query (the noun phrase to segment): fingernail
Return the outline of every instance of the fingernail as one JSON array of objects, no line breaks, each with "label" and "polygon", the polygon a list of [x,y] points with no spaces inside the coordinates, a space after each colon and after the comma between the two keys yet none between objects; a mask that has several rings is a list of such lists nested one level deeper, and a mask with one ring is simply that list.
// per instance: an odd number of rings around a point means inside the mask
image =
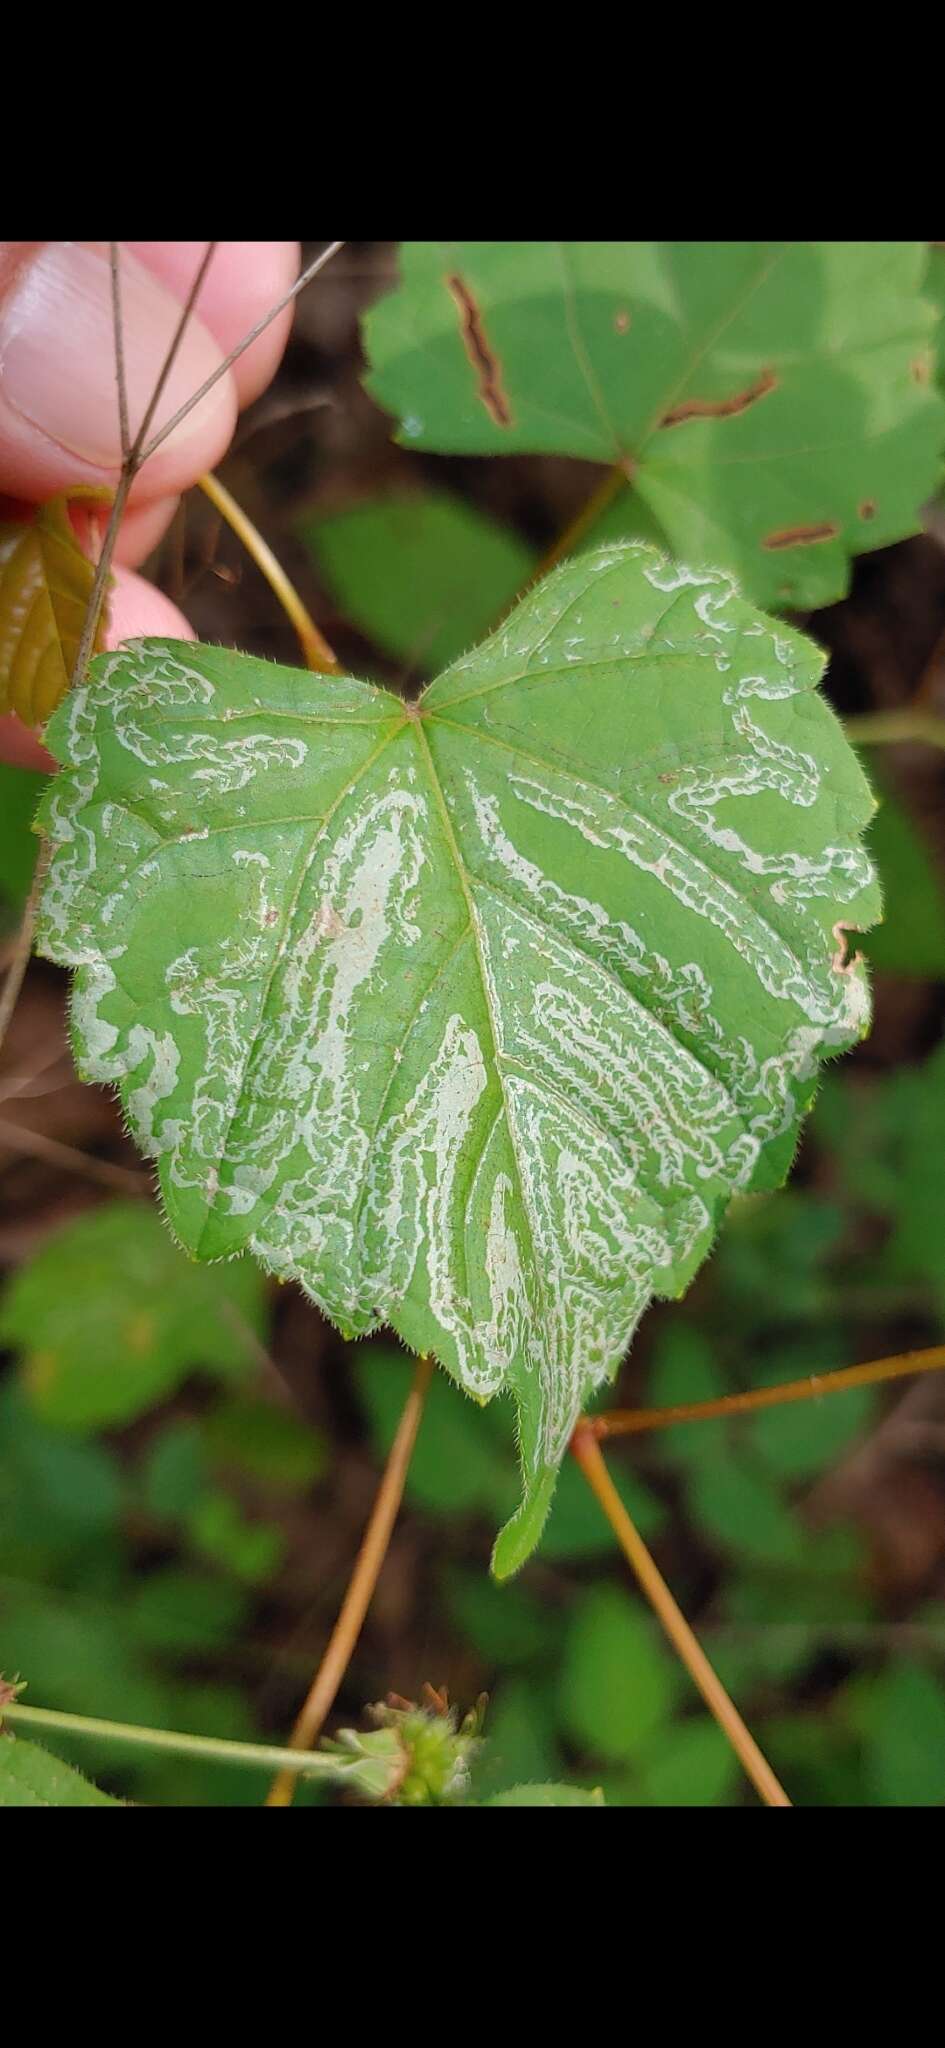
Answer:
[{"label": "fingernail", "polygon": [[[110,271],[107,249],[101,245],[60,242],[43,244],[22,271],[0,317],[0,371],[4,398],[9,407],[61,448],[91,464],[113,470],[120,465],[121,453]],[[142,419],[180,318],[181,305],[133,256],[121,252],[121,294],[129,421],[132,437]],[[153,427],[156,432],[215,369],[221,360],[219,348],[197,317],[191,317],[155,415]],[[206,431],[208,408],[230,406],[223,379],[174,434],[173,441]]]}]

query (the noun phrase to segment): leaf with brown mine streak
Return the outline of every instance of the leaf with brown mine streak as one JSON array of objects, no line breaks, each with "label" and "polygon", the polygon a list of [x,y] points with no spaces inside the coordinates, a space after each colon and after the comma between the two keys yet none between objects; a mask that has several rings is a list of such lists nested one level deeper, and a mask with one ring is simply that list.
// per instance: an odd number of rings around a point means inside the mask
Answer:
[{"label": "leaf with brown mine streak", "polygon": [[768,550],[780,550],[820,543],[839,537],[840,527],[834,522],[825,521],[782,529],[762,538],[762,546]]},{"label": "leaf with brown mine streak", "polygon": [[479,394],[486,409],[496,425],[507,429],[513,425],[511,410],[502,386],[500,365],[485,336],[480,309],[464,280],[458,274],[450,274],[445,282],[460,311],[464,344],[479,380]]},{"label": "leaf with brown mine streak", "polygon": [[687,399],[665,413],[660,422],[661,428],[671,427],[693,419],[734,417],[778,387],[778,378],[767,368],[752,385],[726,399],[706,400],[695,398]]}]

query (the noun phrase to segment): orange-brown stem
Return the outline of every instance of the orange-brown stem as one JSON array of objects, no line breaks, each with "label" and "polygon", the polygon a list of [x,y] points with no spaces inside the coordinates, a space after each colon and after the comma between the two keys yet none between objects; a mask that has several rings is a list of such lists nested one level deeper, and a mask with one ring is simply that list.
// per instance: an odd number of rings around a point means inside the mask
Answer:
[{"label": "orange-brown stem", "polygon": [[[412,1386],[406,1401],[343,1604],[323,1658],[288,1742],[292,1749],[312,1748],[333,1704],[351,1658],[389,1546],[434,1365],[431,1358],[418,1359]],[[266,1806],[286,1806],[292,1803],[296,1780],[290,1772],[279,1772],[266,1799]]]},{"label": "orange-brown stem", "polygon": [[945,1345],[890,1357],[770,1387],[732,1394],[704,1402],[651,1409],[606,1411],[583,1419],[581,1428],[597,1439],[642,1433],[682,1423],[737,1415],[803,1400],[945,1368]]},{"label": "orange-brown stem", "polygon": [[789,1807],[791,1803],[705,1655],[630,1518],[612,1482],[595,1435],[582,1418],[571,1439],[571,1451],[612,1528],[622,1550],[675,1649],[763,1802],[768,1806]]}]

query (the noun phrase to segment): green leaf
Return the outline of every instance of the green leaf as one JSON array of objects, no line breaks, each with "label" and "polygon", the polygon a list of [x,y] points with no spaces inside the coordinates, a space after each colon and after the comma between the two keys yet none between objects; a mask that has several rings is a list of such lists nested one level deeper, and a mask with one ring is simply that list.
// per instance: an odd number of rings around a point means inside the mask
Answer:
[{"label": "green leaf", "polygon": [[246,1624],[249,1608],[245,1594],[234,1584],[169,1565],[153,1571],[133,1592],[128,1609],[128,1625],[135,1638],[145,1647],[169,1654],[210,1653],[234,1638]]},{"label": "green leaf", "polygon": [[707,1718],[677,1722],[664,1732],[659,1733],[647,1750],[641,1764],[643,1790],[647,1804],[656,1807],[707,1807],[732,1803],[741,1781],[739,1766],[728,1741],[717,1726]]},{"label": "green leaf", "polygon": [[[406,1482],[405,1493],[410,1502],[433,1513],[472,1513],[480,1511],[493,1516],[510,1513],[517,1496],[512,1458],[506,1458],[480,1410],[462,1401],[444,1380],[434,1379],[428,1390],[424,1411]],[[377,1456],[382,1461],[390,1450],[414,1374],[410,1360],[387,1344],[372,1344],[353,1358],[358,1389],[369,1417]],[[509,1416],[508,1447],[511,1452],[512,1432]]]},{"label": "green leaf", "polygon": [[40,796],[48,781],[46,776],[0,762],[0,897],[2,904],[14,910],[21,909],[29,892],[40,843],[30,829]]},{"label": "green leaf", "polygon": [[221,1403],[203,1422],[204,1441],[211,1457],[269,1486],[289,1495],[306,1491],[325,1471],[328,1454],[325,1442],[310,1425],[269,1400],[238,1397]]},{"label": "green leaf", "polygon": [[304,521],[301,530],[347,618],[383,650],[415,669],[434,674],[470,647],[512,603],[536,565],[533,551],[510,530],[500,526],[463,501],[443,494],[414,494],[359,505],[327,518]]},{"label": "green leaf", "polygon": [[945,892],[928,844],[905,808],[890,791],[881,790],[882,799],[869,833],[869,848],[880,877],[884,899],[884,920],[866,939],[863,947],[872,966],[889,974],[945,980]]},{"label": "green leaf", "polygon": [[622,1592],[601,1588],[585,1596],[577,1607],[569,1633],[560,1680],[560,1713],[566,1732],[581,1748],[606,1761],[619,1762],[639,1758],[671,1712],[676,1690],[675,1675],[654,1622]]},{"label": "green leaf", "polygon": [[78,1772],[38,1745],[5,1735],[0,1735],[0,1808],[120,1806],[122,1802],[109,1797]]},{"label": "green leaf", "polygon": [[197,1509],[207,1489],[208,1483],[203,1437],[199,1425],[193,1421],[179,1421],[165,1426],[149,1449],[144,1470],[143,1501],[147,1510],[159,1519],[176,1520],[185,1518]]},{"label": "green leaf", "polygon": [[939,323],[936,334],[936,369],[938,384],[945,391],[945,243],[938,242],[931,245],[928,271],[924,288],[925,294],[935,306],[939,317]]},{"label": "green leaf", "polygon": [[560,1619],[517,1585],[500,1587],[477,1571],[453,1569],[445,1578],[445,1605],[454,1626],[490,1667],[498,1668],[540,1662],[555,1656],[560,1641]]},{"label": "green leaf", "polygon": [[880,1805],[929,1807],[945,1805],[945,1689],[941,1680],[918,1664],[899,1659],[889,1665],[876,1682],[870,1697],[866,1766],[872,1799]]},{"label": "green leaf", "polygon": [[281,1530],[261,1522],[246,1519],[230,1496],[221,1492],[205,1493],[187,1517],[188,1533],[195,1546],[203,1556],[252,1584],[262,1583],[273,1575],[284,1555],[286,1540]]},{"label": "green leaf", "polygon": [[55,1425],[83,1431],[128,1421],[171,1393],[193,1368],[207,1367],[229,1376],[245,1370],[252,1360],[252,1336],[263,1320],[263,1282],[250,1260],[208,1271],[183,1258],[170,1239],[156,1210],[146,1203],[114,1201],[94,1209],[45,1240],[31,1260],[20,1267],[0,1305],[0,1339],[24,1350],[23,1383],[38,1414]]},{"label": "green leaf", "polygon": [[400,285],[370,308],[364,321],[369,393],[399,420],[398,440],[412,447],[467,454],[554,453],[626,468],[628,532],[662,530],[680,560],[730,567],[760,603],[797,609],[826,604],[846,594],[850,556],[916,532],[922,504],[940,480],[945,409],[930,379],[936,308],[922,293],[928,246],[920,242],[547,242],[403,243]]},{"label": "green leaf", "polygon": [[803,1555],[804,1539],[800,1528],[771,1481],[763,1471],[754,1471],[717,1445],[715,1455],[698,1466],[693,1473],[689,1502],[694,1519],[725,1549],[735,1557],[774,1564],[797,1562]]},{"label": "green leaf", "polygon": [[896,1271],[926,1280],[935,1291],[941,1315],[945,1316],[945,1243],[941,1226],[945,1197],[945,1043],[944,1039],[920,1069],[897,1074],[895,1092],[899,1106],[898,1141],[897,1212],[890,1247],[890,1260]]},{"label": "green leaf", "polygon": [[775,1186],[786,1174],[821,1056],[855,1042],[869,1022],[865,971],[842,960],[842,927],[867,925],[879,910],[875,878],[858,839],[873,799],[837,722],[816,690],[824,659],[809,643],[745,606],[726,575],[679,570],[642,545],[582,556],[543,582],[485,645],[440,676],[415,707],[367,685],[286,670],[217,649],[144,642],[101,660],[91,686],[71,695],[47,735],[67,766],[41,813],[55,844],[42,906],[40,948],[77,971],[72,1018],[81,1072],[118,1085],[137,1142],[157,1159],[168,1218],[180,1240],[205,1261],[250,1249],[282,1278],[295,1278],[349,1337],[389,1321],[413,1351],[432,1352],[477,1400],[511,1390],[517,1402],[525,1500],[493,1556],[499,1577],[518,1569],[538,1541],[566,1444],[584,1400],[612,1375],[651,1296],[683,1294],[734,1191]]},{"label": "green leaf", "polygon": [[565,1784],[527,1784],[514,1787],[497,1794],[482,1803],[489,1807],[602,1807],[605,1803],[603,1792],[599,1789],[589,1791]]}]

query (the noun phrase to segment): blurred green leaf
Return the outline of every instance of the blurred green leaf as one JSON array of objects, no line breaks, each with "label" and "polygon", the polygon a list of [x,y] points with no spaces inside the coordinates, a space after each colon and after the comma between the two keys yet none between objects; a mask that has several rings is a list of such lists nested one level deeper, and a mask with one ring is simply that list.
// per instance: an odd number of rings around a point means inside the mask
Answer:
[{"label": "blurred green leaf", "polygon": [[516,1677],[502,1686],[490,1707],[486,1729],[487,1741],[483,1759],[476,1772],[475,1796],[477,1803],[529,1780],[538,1783],[554,1781],[562,1772],[563,1761],[556,1737],[554,1711],[546,1688]]},{"label": "blurred green leaf", "polygon": [[251,1584],[261,1583],[270,1577],[280,1563],[285,1550],[285,1537],[278,1527],[258,1521],[247,1520],[229,1495],[216,1491],[205,1493],[187,1517],[188,1532],[194,1545],[202,1555],[232,1571],[235,1575]]},{"label": "blurred green leaf", "polygon": [[321,1476],[326,1467],[328,1452],[325,1442],[310,1424],[269,1400],[239,1396],[224,1401],[204,1419],[203,1433],[208,1455],[288,1495],[303,1492]]},{"label": "blurred green leaf", "polygon": [[899,976],[945,979],[945,892],[928,842],[896,795],[883,785],[883,776],[872,761],[864,764],[882,799],[869,831],[868,848],[879,871],[884,898],[884,921],[857,941],[875,969]]},{"label": "blurred green leaf", "polygon": [[561,1619],[515,1583],[501,1587],[480,1572],[455,1568],[444,1575],[445,1606],[455,1626],[489,1666],[499,1669],[540,1661],[553,1655],[560,1644],[563,1629]]},{"label": "blurred green leaf", "polygon": [[[799,1527],[772,1480],[762,1470],[753,1470],[717,1443],[712,1457],[693,1470],[688,1497],[690,1510],[698,1526],[738,1561],[749,1559],[771,1564],[792,1563],[803,1557],[804,1539]],[[692,1429],[707,1429],[710,1425],[697,1423]]]},{"label": "blurred green leaf", "polygon": [[39,848],[39,839],[31,832],[31,824],[41,794],[48,780],[47,776],[0,762],[0,918],[5,908],[14,913],[21,909],[29,892]]},{"label": "blurred green leaf", "polygon": [[180,1520],[196,1509],[206,1490],[208,1483],[201,1428],[194,1420],[166,1424],[148,1450],[143,1469],[143,1504],[149,1512],[160,1519]]},{"label": "blurred green leaf", "polygon": [[230,1377],[246,1370],[253,1360],[252,1336],[262,1325],[264,1297],[262,1276],[251,1259],[200,1267],[176,1248],[156,1209],[142,1201],[113,1201],[92,1210],[45,1240],[32,1258],[18,1269],[0,1305],[0,1338],[24,1353],[23,1383],[38,1414],[63,1427],[80,1430],[128,1421],[174,1390],[192,1368],[205,1367]]},{"label": "blurred green leaf", "polygon": [[921,1068],[896,1075],[896,1090],[900,1114],[898,1211],[890,1247],[890,1258],[897,1270],[929,1281],[935,1291],[941,1315],[945,1316],[945,1238],[941,1222],[945,1211],[945,1043],[944,1039]]},{"label": "blurred green leaf", "polygon": [[571,1740],[593,1755],[614,1763],[640,1757],[671,1711],[676,1689],[674,1673],[654,1623],[626,1594],[604,1586],[582,1597],[570,1623],[559,1684],[559,1705],[562,1723]]},{"label": "blurred green leaf", "polygon": [[361,504],[331,517],[305,521],[301,530],[347,618],[380,648],[415,669],[436,673],[467,650],[495,624],[533,572],[536,557],[523,541],[458,497],[414,494]]},{"label": "blurred green leaf", "polygon": [[0,1738],[0,1808],[117,1806],[122,1803],[105,1794],[78,1772],[38,1745],[3,1734]]},{"label": "blurred green leaf", "polygon": [[871,1801],[882,1805],[927,1807],[945,1804],[945,1688],[941,1679],[920,1665],[906,1660],[895,1660],[877,1678],[871,1692],[865,1766]]},{"label": "blurred green leaf", "polygon": [[130,1632],[141,1645],[158,1652],[186,1655],[191,1652],[211,1654],[244,1631],[250,1606],[245,1594],[230,1582],[204,1576],[177,1566],[164,1566],[150,1573],[134,1590],[126,1608]]},{"label": "blurred green leaf", "polygon": [[731,1803],[742,1781],[740,1767],[727,1740],[708,1715],[699,1719],[677,1721],[654,1737],[641,1760],[642,1789],[645,1803],[657,1807],[705,1807]]}]

